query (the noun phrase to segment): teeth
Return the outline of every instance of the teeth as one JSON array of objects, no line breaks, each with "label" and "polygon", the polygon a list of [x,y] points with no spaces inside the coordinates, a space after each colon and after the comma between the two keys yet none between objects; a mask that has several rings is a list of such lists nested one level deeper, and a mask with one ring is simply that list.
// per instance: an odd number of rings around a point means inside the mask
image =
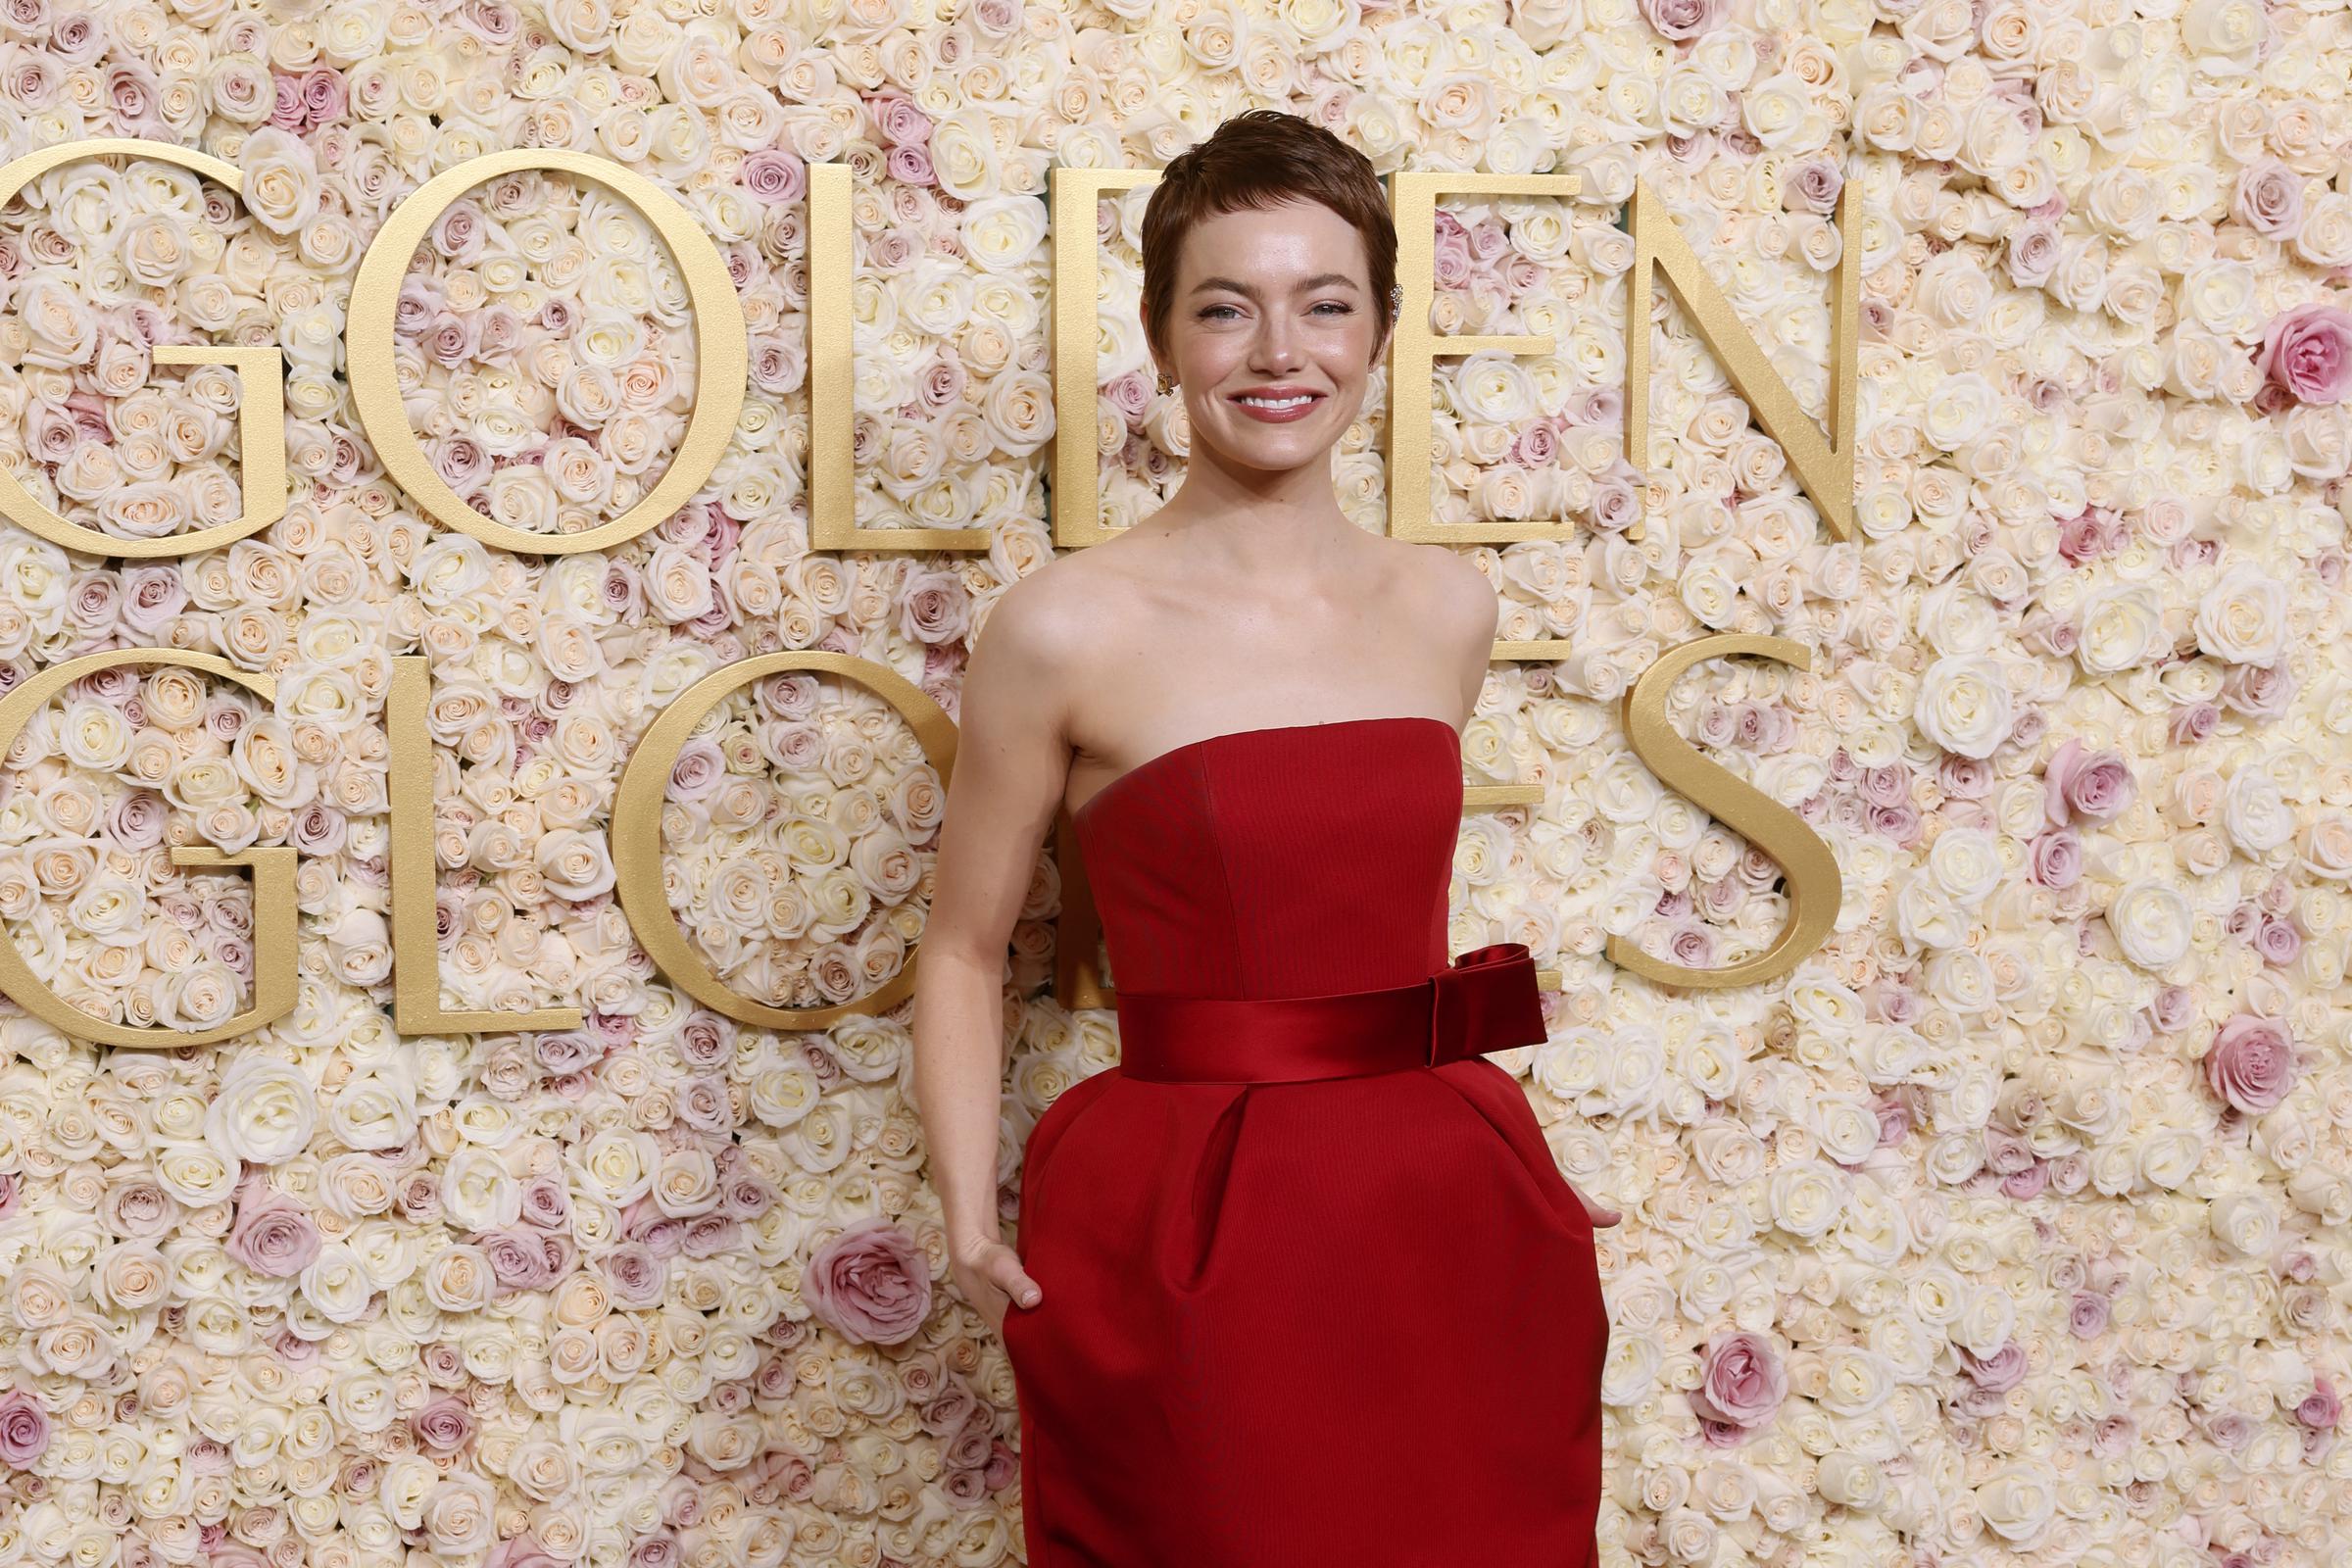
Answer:
[{"label": "teeth", "polygon": [[1301,395],[1281,399],[1268,399],[1252,397],[1244,397],[1238,400],[1250,406],[1278,410],[1298,407],[1312,401],[1311,395]]}]

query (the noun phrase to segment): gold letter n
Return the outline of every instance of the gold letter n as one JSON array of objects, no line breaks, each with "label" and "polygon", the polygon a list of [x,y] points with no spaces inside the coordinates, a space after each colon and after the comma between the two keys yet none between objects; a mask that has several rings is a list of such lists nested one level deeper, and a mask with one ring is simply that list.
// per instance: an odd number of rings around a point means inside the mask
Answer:
[{"label": "gold letter n", "polygon": [[1662,270],[1670,288],[1763,428],[1782,448],[1802,490],[1839,540],[1854,539],[1854,436],[1858,386],[1858,335],[1861,258],[1858,182],[1849,176],[1841,187],[1836,213],[1841,241],[1832,323],[1830,417],[1828,433],[1806,416],[1646,182],[1638,180],[1631,204],[1630,229],[1635,247],[1626,302],[1625,455],[1638,470],[1648,467],[1650,328],[1654,274]]}]

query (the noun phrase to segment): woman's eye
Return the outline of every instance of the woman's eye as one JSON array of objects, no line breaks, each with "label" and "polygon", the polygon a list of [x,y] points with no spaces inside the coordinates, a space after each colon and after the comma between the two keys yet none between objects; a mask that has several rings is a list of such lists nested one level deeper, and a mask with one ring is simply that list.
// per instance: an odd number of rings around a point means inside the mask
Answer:
[{"label": "woman's eye", "polygon": [[[1200,313],[1200,319],[1224,319],[1217,313],[1235,311],[1236,308],[1229,305],[1214,305],[1202,309]],[[1315,307],[1316,311],[1332,310],[1342,314],[1352,314],[1352,308],[1341,302],[1326,301]]]}]

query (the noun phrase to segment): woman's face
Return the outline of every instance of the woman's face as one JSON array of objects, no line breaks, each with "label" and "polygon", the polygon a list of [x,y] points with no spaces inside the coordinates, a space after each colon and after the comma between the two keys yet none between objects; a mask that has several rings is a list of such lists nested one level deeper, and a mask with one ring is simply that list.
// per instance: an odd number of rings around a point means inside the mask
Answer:
[{"label": "woman's face", "polygon": [[1292,202],[1271,210],[1244,209],[1196,221],[1184,239],[1165,335],[1174,363],[1157,367],[1180,383],[1195,443],[1206,441],[1237,466],[1273,471],[1298,467],[1329,450],[1361,410],[1376,349],[1385,339],[1388,302],[1371,300],[1362,239],[1345,218],[1318,202]]}]

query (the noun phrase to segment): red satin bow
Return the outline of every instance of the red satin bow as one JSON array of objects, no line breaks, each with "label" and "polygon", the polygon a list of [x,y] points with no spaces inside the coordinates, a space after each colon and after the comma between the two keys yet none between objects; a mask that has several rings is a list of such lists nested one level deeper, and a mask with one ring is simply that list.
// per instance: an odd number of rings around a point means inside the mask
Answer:
[{"label": "red satin bow", "polygon": [[1546,1036],[1531,949],[1521,942],[1488,944],[1460,955],[1435,976],[1427,1059],[1432,1065],[1521,1046],[1543,1043]]}]

